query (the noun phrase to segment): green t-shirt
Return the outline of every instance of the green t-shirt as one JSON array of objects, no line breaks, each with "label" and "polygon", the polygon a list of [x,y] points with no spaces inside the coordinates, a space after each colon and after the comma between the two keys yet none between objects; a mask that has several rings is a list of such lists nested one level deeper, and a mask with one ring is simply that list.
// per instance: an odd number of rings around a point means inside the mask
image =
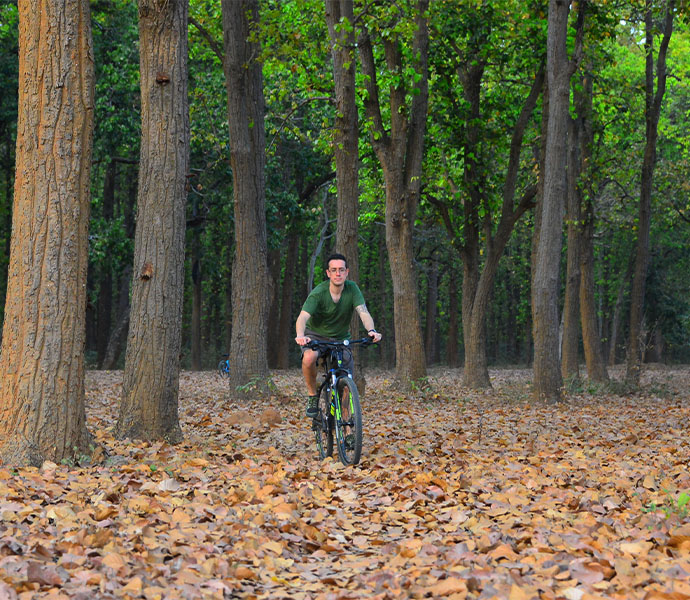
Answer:
[{"label": "green t-shirt", "polygon": [[321,336],[337,339],[350,339],[350,323],[354,308],[365,303],[363,295],[358,286],[353,282],[346,279],[340,299],[337,303],[333,302],[329,289],[330,281],[327,280],[316,286],[309,295],[304,303],[302,309],[311,315],[306,325],[307,329]]}]

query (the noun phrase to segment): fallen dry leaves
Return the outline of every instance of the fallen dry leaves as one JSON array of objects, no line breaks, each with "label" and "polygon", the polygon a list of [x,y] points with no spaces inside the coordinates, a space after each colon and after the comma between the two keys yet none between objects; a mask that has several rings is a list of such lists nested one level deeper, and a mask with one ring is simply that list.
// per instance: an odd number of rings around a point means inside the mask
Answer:
[{"label": "fallen dry leaves", "polygon": [[276,373],[277,394],[259,405],[239,406],[228,400],[226,385],[211,373],[181,375],[180,413],[186,442],[178,446],[116,441],[112,436],[121,384],[120,372],[89,372],[87,383],[87,411],[90,429],[109,454],[104,464],[81,468],[46,463],[39,469],[0,469],[0,600],[39,598],[63,599],[288,598],[300,599],[399,598],[592,600],[598,598],[661,600],[690,599],[690,520],[684,500],[690,488],[688,436],[690,419],[688,370],[656,368],[648,371],[643,394],[632,396],[571,394],[562,406],[538,405],[530,402],[528,370],[492,371],[493,391],[477,393],[461,388],[461,371],[432,371],[430,390],[412,397],[396,392],[387,372],[368,373],[368,397],[364,400],[365,444],[361,465],[347,468],[331,460],[319,463],[304,411],[302,387],[298,372]]}]

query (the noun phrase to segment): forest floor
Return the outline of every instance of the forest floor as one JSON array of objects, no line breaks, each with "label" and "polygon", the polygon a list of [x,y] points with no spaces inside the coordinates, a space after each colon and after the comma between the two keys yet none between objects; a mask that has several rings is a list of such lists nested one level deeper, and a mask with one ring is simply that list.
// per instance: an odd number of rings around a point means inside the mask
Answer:
[{"label": "forest floor", "polygon": [[302,381],[297,371],[275,373],[276,394],[262,403],[240,406],[228,400],[227,384],[210,372],[181,374],[180,415],[185,441],[178,446],[122,442],[114,439],[122,372],[87,373],[87,416],[89,429],[108,454],[103,465],[84,467],[46,463],[39,469],[0,469],[0,599],[191,598],[352,599],[356,598],[547,599],[583,600],[601,598],[658,600],[690,598],[690,368],[647,367],[640,391],[626,393],[622,384],[570,392],[562,405],[543,405],[530,400],[530,370],[491,370],[493,390],[475,393],[462,387],[462,371],[431,370],[429,390],[403,396],[394,388],[390,372],[367,371],[364,453],[360,465],[346,468],[334,460],[317,461],[309,422],[305,419]]}]

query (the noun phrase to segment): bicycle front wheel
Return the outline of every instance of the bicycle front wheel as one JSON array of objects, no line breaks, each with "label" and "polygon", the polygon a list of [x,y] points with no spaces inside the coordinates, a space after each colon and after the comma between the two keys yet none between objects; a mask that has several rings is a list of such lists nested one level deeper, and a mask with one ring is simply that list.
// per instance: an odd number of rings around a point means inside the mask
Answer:
[{"label": "bicycle front wheel", "polygon": [[335,431],[339,457],[342,463],[348,465],[357,464],[361,456],[363,435],[362,424],[362,414],[358,390],[351,377],[341,377],[337,382],[336,386],[338,398],[338,409],[336,409]]},{"label": "bicycle front wheel", "polygon": [[333,455],[333,417],[330,413],[330,406],[329,389],[325,386],[320,390],[318,415],[313,419],[312,426],[319,455],[322,460]]}]

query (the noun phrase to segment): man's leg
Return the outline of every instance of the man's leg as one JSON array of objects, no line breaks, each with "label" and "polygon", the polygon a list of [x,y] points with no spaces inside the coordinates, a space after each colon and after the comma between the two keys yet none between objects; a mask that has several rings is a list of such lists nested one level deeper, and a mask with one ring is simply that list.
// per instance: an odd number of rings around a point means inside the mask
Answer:
[{"label": "man's leg", "polygon": [[305,349],[302,356],[302,370],[309,396],[306,412],[307,417],[313,418],[317,416],[318,412],[318,403],[317,390],[316,386],[318,353],[309,349]]}]

